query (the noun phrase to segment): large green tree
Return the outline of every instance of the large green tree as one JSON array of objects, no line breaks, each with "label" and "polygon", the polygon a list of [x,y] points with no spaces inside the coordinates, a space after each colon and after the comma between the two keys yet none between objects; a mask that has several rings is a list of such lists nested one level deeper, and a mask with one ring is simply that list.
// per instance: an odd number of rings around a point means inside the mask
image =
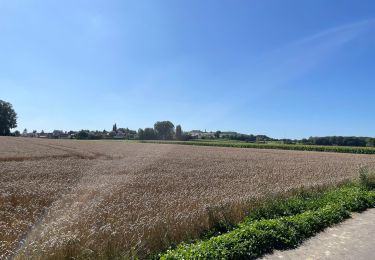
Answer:
[{"label": "large green tree", "polygon": [[144,136],[144,130],[140,128],[139,129],[137,135],[138,133],[138,139],[140,140],[144,140],[145,139]]},{"label": "large green tree", "polygon": [[0,100],[0,136],[9,135],[10,133],[10,129],[17,127],[17,115],[13,108],[13,106],[8,102],[7,102]]},{"label": "large green tree", "polygon": [[154,128],[157,135],[159,139],[166,140],[173,139],[174,131],[174,126],[172,122],[168,121],[159,121],[154,124]]}]

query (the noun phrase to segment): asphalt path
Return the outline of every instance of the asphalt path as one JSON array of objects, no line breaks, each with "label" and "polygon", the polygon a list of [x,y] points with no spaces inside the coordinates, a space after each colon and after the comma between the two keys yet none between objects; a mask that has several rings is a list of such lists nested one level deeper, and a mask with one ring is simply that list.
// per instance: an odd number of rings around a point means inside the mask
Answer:
[{"label": "asphalt path", "polygon": [[320,233],[308,240],[299,247],[295,249],[283,251],[276,251],[270,255],[266,255],[263,259],[271,260],[290,259],[338,259],[353,259],[357,260],[368,259],[375,259],[375,209],[370,209],[364,212],[352,214],[352,218],[349,219]]}]

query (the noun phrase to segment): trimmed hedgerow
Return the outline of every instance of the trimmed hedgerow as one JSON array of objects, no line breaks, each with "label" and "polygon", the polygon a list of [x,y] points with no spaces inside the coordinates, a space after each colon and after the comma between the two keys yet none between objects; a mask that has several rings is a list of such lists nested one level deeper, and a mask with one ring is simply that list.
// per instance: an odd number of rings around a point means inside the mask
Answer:
[{"label": "trimmed hedgerow", "polygon": [[375,192],[367,189],[361,185],[357,184],[350,184],[319,194],[312,193],[308,194],[298,195],[286,200],[278,200],[277,203],[268,203],[252,212],[248,217],[233,230],[221,235],[213,237],[207,240],[197,242],[193,244],[182,244],[173,250],[169,250],[160,256],[161,259],[252,259],[258,257],[275,249],[281,249],[292,248],[298,245],[307,238],[333,224],[338,223],[350,216],[350,212],[361,211],[375,206]]}]

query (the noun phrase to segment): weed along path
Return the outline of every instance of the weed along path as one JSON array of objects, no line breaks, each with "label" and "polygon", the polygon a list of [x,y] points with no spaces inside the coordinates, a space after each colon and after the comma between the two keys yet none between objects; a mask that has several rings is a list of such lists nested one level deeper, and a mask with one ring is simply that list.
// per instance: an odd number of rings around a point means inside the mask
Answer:
[{"label": "weed along path", "polygon": [[368,259],[375,259],[375,236],[375,209],[370,209],[362,213],[354,213],[351,218],[342,223],[327,229],[308,240],[301,246],[295,249],[283,251],[276,251],[272,254],[264,257],[263,260],[288,259],[353,259],[357,260]]}]

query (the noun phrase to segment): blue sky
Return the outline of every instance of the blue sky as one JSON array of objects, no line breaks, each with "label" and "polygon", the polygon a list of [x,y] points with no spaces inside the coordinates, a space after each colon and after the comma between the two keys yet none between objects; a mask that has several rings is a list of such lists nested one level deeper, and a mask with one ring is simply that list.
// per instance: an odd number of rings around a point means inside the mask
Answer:
[{"label": "blue sky", "polygon": [[54,129],[74,130],[85,129],[110,129],[114,122],[119,126],[134,129],[152,126],[157,120],[170,120],[184,129],[233,130],[245,133],[264,134],[274,137],[296,138],[329,135],[350,135],[375,136],[375,72],[375,1],[315,0],[220,1],[216,0],[102,1],[38,1],[0,0],[0,98],[12,103],[18,115],[19,129],[50,131]]}]

